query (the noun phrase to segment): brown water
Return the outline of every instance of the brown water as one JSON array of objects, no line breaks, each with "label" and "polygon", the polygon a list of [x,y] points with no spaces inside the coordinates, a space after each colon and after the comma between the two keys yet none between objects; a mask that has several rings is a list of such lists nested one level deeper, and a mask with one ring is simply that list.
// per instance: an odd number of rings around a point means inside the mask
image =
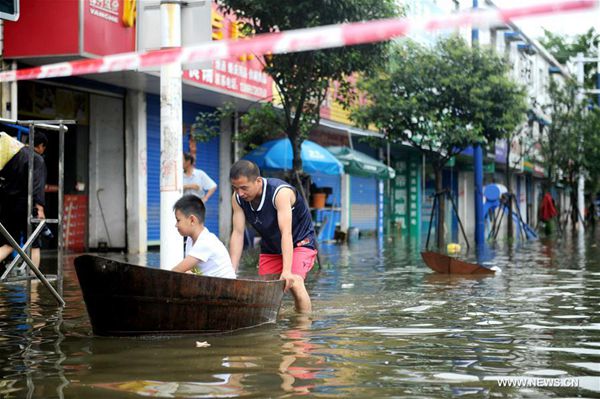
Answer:
[{"label": "brown water", "polygon": [[[501,267],[504,272],[492,277],[471,278],[436,275],[424,266],[415,247],[400,240],[383,243],[364,239],[350,246],[323,246],[322,255],[329,265],[310,277],[309,285],[315,311],[309,318],[294,315],[291,298],[286,297],[278,324],[223,336],[150,339],[94,338],[70,258],[66,263],[64,290],[67,307],[60,311],[44,287],[35,283],[29,295],[24,284],[0,285],[0,398],[131,398],[150,396],[167,398],[234,397],[276,398],[301,396],[374,398],[517,397],[600,397],[600,248],[590,236],[585,243],[536,241],[510,251],[499,249],[487,261]],[[498,379],[507,376],[551,383],[568,378],[579,387],[507,387],[499,387]],[[207,341],[211,347],[197,348],[196,341]],[[149,255],[147,262],[155,265],[159,256]]]}]

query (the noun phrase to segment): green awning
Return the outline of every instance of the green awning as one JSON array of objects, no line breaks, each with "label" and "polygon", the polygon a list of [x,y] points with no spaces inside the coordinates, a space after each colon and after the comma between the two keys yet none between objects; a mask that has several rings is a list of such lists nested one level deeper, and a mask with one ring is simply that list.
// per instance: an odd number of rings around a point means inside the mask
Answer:
[{"label": "green awning", "polygon": [[392,168],[366,154],[347,147],[335,146],[326,148],[343,164],[345,173],[352,175],[356,175],[366,177],[374,177],[378,179],[391,179],[395,177],[395,170]]}]

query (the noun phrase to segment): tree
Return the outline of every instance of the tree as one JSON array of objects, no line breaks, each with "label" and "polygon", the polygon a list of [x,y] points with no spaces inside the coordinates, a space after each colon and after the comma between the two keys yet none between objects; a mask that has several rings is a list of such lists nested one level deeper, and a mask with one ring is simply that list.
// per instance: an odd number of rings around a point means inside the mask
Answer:
[{"label": "tree", "polygon": [[600,107],[594,107],[589,109],[584,121],[582,133],[584,139],[585,147],[584,151],[585,153],[583,165],[588,175],[588,183],[586,184],[591,196],[591,200],[595,199],[597,193],[600,189]]},{"label": "tree", "polygon": [[[491,51],[476,47],[472,48],[460,37],[451,37],[440,41],[432,49],[407,41],[397,46],[392,53],[389,64],[382,67],[376,75],[361,82],[359,86],[366,94],[367,105],[353,110],[352,117],[356,122],[365,127],[373,125],[391,141],[408,141],[427,156],[435,171],[437,193],[442,191],[442,171],[448,160],[475,143],[493,143],[497,138],[505,137],[516,128],[525,115],[525,91],[509,78],[507,65]],[[436,232],[438,248],[442,248],[444,244],[444,219],[438,216]],[[438,215],[444,215],[444,202],[439,200]]]},{"label": "tree", "polygon": [[[549,86],[550,103],[545,106],[546,110],[552,117],[552,123],[548,126],[546,134],[543,138],[541,147],[545,165],[549,175],[549,182],[556,185],[562,178],[571,189],[571,205],[577,204],[576,196],[578,176],[589,166],[595,170],[594,161],[599,163],[600,159],[595,157],[598,151],[591,147],[597,143],[595,137],[599,132],[593,131],[599,127],[594,125],[595,113],[588,110],[588,104],[579,98],[580,87],[572,80],[568,80],[561,84],[553,79]],[[573,228],[579,217],[578,212],[582,212],[574,206],[571,213]]]},{"label": "tree", "polygon": [[[387,44],[379,43],[333,49],[286,54],[269,55],[264,58],[264,71],[272,77],[280,95],[283,114],[283,118],[270,118],[266,128],[278,130],[285,133],[292,143],[294,172],[302,172],[301,145],[308,134],[319,122],[320,108],[332,81],[337,81],[345,88],[350,87],[346,78],[354,73],[370,69],[383,61]],[[263,33],[334,24],[391,17],[398,15],[399,11],[394,0],[241,0],[220,0],[219,5],[225,12],[235,14],[241,21],[245,21],[244,32]],[[266,112],[272,112],[267,105],[260,108]],[[272,125],[279,120],[283,126]]]},{"label": "tree", "polygon": [[[554,34],[549,31],[544,29],[544,36],[540,41],[543,46],[563,65],[567,63],[571,58],[576,56],[578,53],[589,54],[589,50],[600,45],[600,33],[596,32],[594,28],[590,28],[585,34],[577,35],[571,38]],[[594,88],[596,84],[595,78],[596,68],[596,63],[587,63],[585,66],[585,88]]]}]

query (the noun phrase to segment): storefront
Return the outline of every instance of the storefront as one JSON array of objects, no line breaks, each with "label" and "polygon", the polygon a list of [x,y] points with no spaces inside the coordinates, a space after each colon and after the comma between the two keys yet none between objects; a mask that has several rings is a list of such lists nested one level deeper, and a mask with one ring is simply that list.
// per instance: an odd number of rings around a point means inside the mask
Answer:
[{"label": "storefront", "polygon": [[[64,195],[65,245],[68,250],[82,251],[89,248],[108,247],[126,249],[125,223],[126,219],[125,202],[126,193],[124,167],[125,163],[123,126],[124,118],[123,90],[91,84],[87,85],[65,79],[64,82],[20,82],[18,86],[18,118],[22,120],[34,119],[53,120],[76,120],[76,125],[69,125],[65,138]],[[49,142],[45,157],[48,173],[47,182],[49,186],[58,184],[58,161],[59,155],[58,136],[52,132],[46,132]],[[58,218],[58,193],[49,189],[46,193],[46,217]],[[48,247],[54,248],[57,243],[51,242]]]},{"label": "storefront", "polygon": [[[70,222],[64,229],[78,232],[75,236],[86,238],[70,249],[91,249],[109,247],[143,253],[149,244],[158,244],[160,239],[160,189],[159,185],[160,155],[160,81],[158,72],[124,72],[31,83],[19,83],[19,117],[48,119],[69,117],[78,121],[67,134],[65,209],[71,209]],[[38,0],[22,3],[20,21],[5,23],[4,58],[21,61],[26,65],[37,65],[132,51],[136,50],[136,28],[133,19],[124,18],[128,10],[123,0],[107,3],[92,1],[54,3]],[[196,167],[203,169],[219,184],[219,189],[208,203],[207,227],[222,237],[228,235],[231,214],[230,187],[225,181],[232,158],[231,151],[233,128],[229,126],[209,142],[196,143],[190,136],[190,127],[199,111],[211,111],[230,100],[238,110],[244,110],[257,101],[268,99],[272,96],[272,81],[264,74],[259,60],[249,57],[245,60],[223,60],[214,62],[211,69],[184,71],[182,88],[183,104],[183,149],[196,155]],[[231,37],[231,17],[226,17],[223,26],[223,40]]]}]

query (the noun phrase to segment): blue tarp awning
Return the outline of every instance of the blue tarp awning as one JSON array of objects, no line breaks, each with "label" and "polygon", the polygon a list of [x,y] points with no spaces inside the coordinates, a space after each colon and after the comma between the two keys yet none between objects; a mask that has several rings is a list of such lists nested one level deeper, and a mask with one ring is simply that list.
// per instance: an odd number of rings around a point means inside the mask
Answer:
[{"label": "blue tarp awning", "polygon": [[[267,141],[244,157],[244,159],[252,161],[258,165],[260,169],[267,170],[292,170],[293,155],[291,143],[288,138]],[[306,140],[302,142],[301,151],[301,156],[303,163],[303,170],[307,173],[322,173],[332,175],[341,175],[343,172],[343,165],[328,150],[314,142]]]}]

